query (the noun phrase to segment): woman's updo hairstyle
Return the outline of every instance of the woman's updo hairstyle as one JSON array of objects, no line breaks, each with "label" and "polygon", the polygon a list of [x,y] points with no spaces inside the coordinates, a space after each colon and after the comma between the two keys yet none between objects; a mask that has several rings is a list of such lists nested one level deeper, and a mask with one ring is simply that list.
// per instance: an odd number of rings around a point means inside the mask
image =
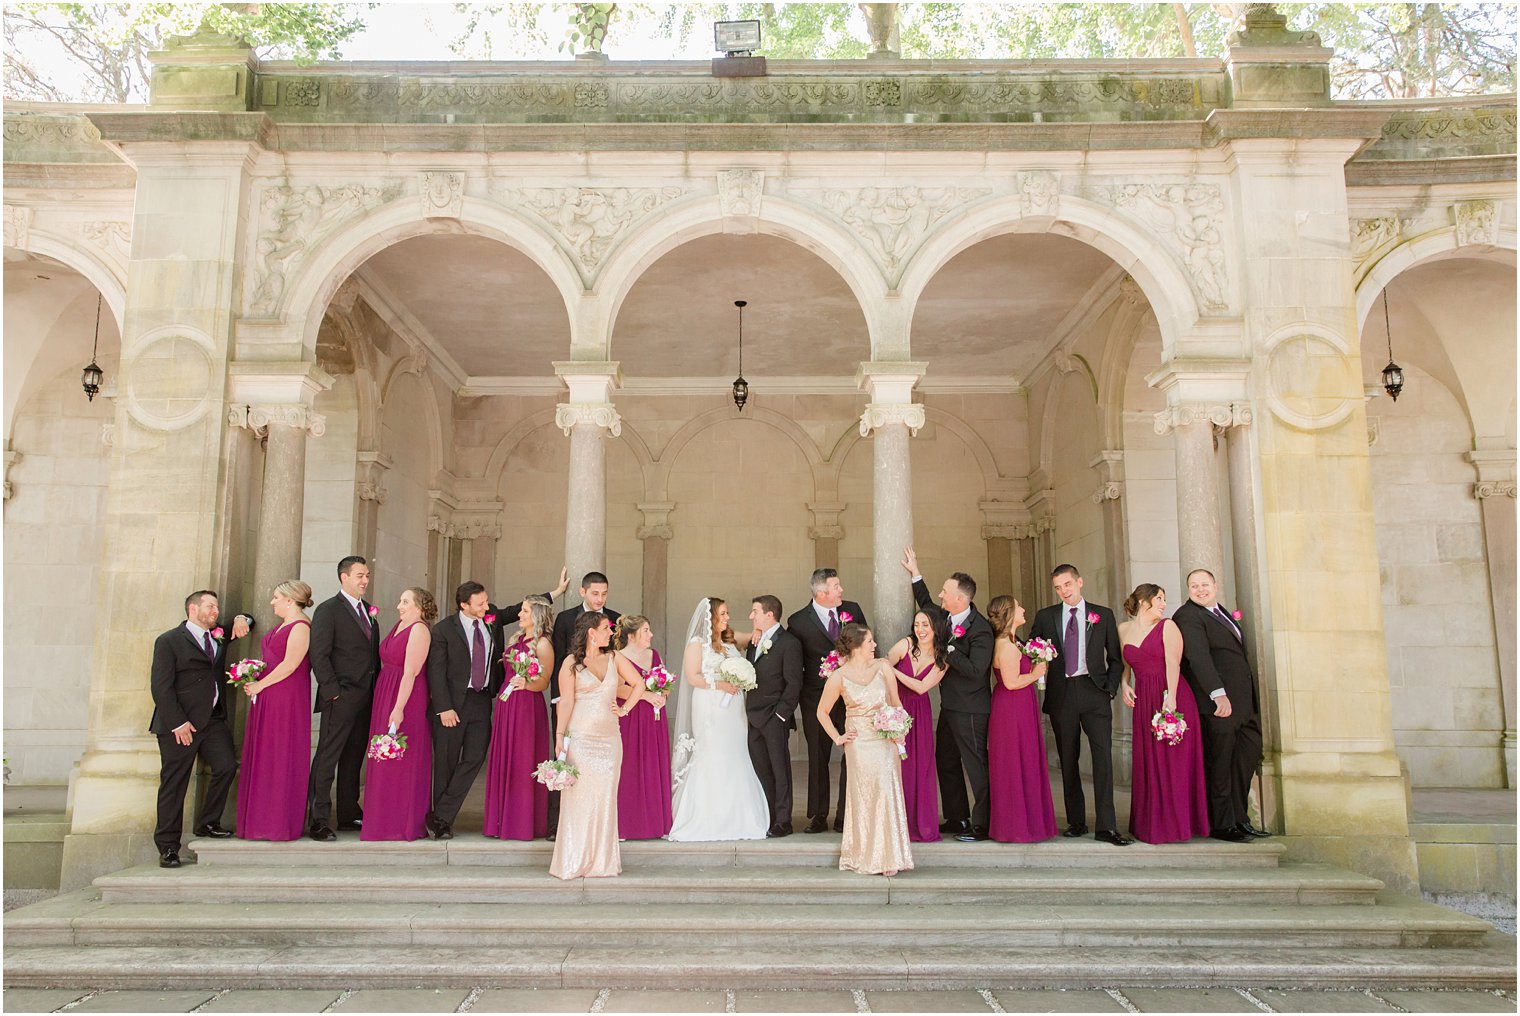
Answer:
[{"label": "woman's updo hairstyle", "polygon": [[422,621],[430,624],[436,621],[438,617],[438,610],[436,600],[430,591],[417,587],[413,587],[408,590],[419,610]]},{"label": "woman's updo hairstyle", "polygon": [[298,580],[286,580],[278,584],[274,589],[274,593],[290,599],[301,609],[309,608],[313,603],[312,588],[308,583]]},{"label": "woman's updo hairstyle", "polygon": [[842,659],[846,658],[863,644],[870,630],[866,625],[855,622],[848,622],[842,626],[834,647]]},{"label": "woman's updo hairstyle", "polygon": [[1006,636],[1013,639],[1013,620],[1017,605],[1015,599],[1009,595],[999,595],[990,601],[987,610],[987,617],[994,631],[995,637]]},{"label": "woman's updo hairstyle", "polygon": [[617,650],[624,649],[633,635],[644,625],[648,623],[648,619],[641,615],[625,614],[620,616],[614,631],[612,643],[613,648]]},{"label": "woman's updo hairstyle", "polygon": [[1140,583],[1124,601],[1123,608],[1128,616],[1134,617],[1138,615],[1139,610],[1151,602],[1157,595],[1165,592],[1163,588],[1153,583]]}]

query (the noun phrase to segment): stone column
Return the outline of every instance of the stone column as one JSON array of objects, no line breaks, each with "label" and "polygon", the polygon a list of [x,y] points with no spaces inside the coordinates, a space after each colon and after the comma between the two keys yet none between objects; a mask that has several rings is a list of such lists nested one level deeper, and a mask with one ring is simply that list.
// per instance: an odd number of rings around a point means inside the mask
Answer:
[{"label": "stone column", "polygon": [[1034,525],[1031,523],[1015,526],[1015,537],[1018,555],[1018,586],[1015,594],[1026,607],[1026,611],[1032,619],[1034,611],[1044,604],[1046,598],[1039,582],[1035,543],[1036,534]]},{"label": "stone column", "polygon": [[914,604],[908,577],[900,565],[904,549],[913,543],[910,437],[924,425],[924,407],[911,401],[912,389],[925,370],[924,364],[909,362],[863,362],[857,379],[870,398],[860,420],[860,434],[873,440],[873,565],[875,622],[882,640],[899,637],[911,626]]},{"label": "stone column", "polygon": [[1496,633],[1505,720],[1502,742],[1507,787],[1516,788],[1516,521],[1516,458],[1514,449],[1486,449],[1470,452],[1469,457],[1477,468],[1479,479],[1474,488],[1474,496],[1478,499],[1482,515],[1492,608]]},{"label": "stone column", "polygon": [[556,372],[567,385],[570,401],[557,405],[555,422],[570,439],[565,556],[573,589],[587,571],[606,569],[606,480],[604,434],[621,435],[621,420],[609,397],[620,379],[617,363],[572,361],[555,363]]},{"label": "stone column", "polygon": [[1198,568],[1205,568],[1217,576],[1224,576],[1224,556],[1214,427],[1229,427],[1233,418],[1231,406],[1226,404],[1195,404],[1171,404],[1155,416],[1155,430],[1158,435],[1172,434],[1176,461],[1180,579],[1185,582],[1187,574]]},{"label": "stone column", "polygon": [[832,568],[837,570],[839,566],[839,543],[844,534],[839,516],[848,505],[835,501],[819,501],[806,504],[814,519],[808,531],[809,538],[815,542],[815,568]]},{"label": "stone column", "polygon": [[152,706],[147,687],[153,640],[183,617],[182,600],[191,590],[226,586],[223,551],[228,539],[223,511],[231,478],[223,469],[235,298],[242,269],[238,261],[254,147],[227,141],[142,140],[135,121],[118,136],[116,120],[103,113],[101,135],[122,149],[135,169],[134,225],[122,334],[122,352],[109,485],[102,523],[104,553],[96,586],[97,618],[85,746],[71,785],[71,829],[64,842],[61,881],[64,892],[81,887],[98,875],[155,859],[152,837],[160,761],[155,738],[147,732]]},{"label": "stone column", "polygon": [[643,502],[636,506],[642,514],[642,523],[635,532],[643,547],[642,578],[642,611],[660,645],[669,647],[678,644],[683,633],[676,633],[674,643],[667,629],[668,571],[668,550],[673,531],[669,523],[669,515],[675,506],[675,502]]},{"label": "stone column", "polygon": [[[1027,522],[1027,513],[1021,503],[988,499],[979,503],[983,521],[981,535],[987,546],[987,568],[985,584],[979,598],[984,605],[997,595],[1013,595],[1019,599],[1016,583],[1013,549],[1020,524]],[[1032,619],[1034,611],[1030,610],[1029,615]]]},{"label": "stone column", "polygon": [[1122,500],[1124,485],[1124,464],[1122,451],[1104,450],[1097,453],[1088,465],[1099,473],[1100,483],[1092,496],[1093,501],[1100,506],[1109,581],[1105,595],[1117,611],[1137,580],[1129,574],[1127,539]]},{"label": "stone column", "polygon": [[355,490],[357,502],[355,516],[352,552],[373,562],[377,544],[378,520],[379,510],[388,497],[388,492],[383,483],[384,474],[392,465],[391,459],[376,451],[360,451],[357,457]]}]

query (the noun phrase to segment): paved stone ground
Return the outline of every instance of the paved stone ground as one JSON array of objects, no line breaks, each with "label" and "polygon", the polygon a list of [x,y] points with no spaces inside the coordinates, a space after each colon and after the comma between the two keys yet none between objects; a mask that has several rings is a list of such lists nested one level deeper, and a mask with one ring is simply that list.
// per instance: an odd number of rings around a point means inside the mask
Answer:
[{"label": "paved stone ground", "polygon": [[1515,992],[1358,990],[1283,990],[1194,987],[1190,988],[1098,988],[1082,990],[804,991],[669,991],[606,989],[471,989],[245,990],[85,991],[70,989],[4,989],[4,1012],[70,1012],[438,1013],[461,1012],[500,1013],[793,1013],[1118,1013],[1122,1012],[1367,1013],[1516,1013]]}]

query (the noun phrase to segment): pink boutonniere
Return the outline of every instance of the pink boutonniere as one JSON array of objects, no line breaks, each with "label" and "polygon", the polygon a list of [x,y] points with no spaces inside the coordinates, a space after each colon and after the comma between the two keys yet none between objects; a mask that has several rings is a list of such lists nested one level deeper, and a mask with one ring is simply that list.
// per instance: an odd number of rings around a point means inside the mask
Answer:
[{"label": "pink boutonniere", "polygon": [[847,611],[840,611],[839,617],[843,623],[849,623],[854,621],[854,616]]},{"label": "pink boutonniere", "polygon": [[960,625],[955,625],[952,630],[953,637],[958,639],[964,637],[966,633],[966,628]]},{"label": "pink boutonniere", "polygon": [[493,625],[496,621],[496,615],[492,613],[487,613],[482,620],[488,625]]},{"label": "pink boutonniere", "polygon": [[377,619],[379,614],[378,608],[372,605],[367,608],[367,613],[371,620]]},{"label": "pink boutonniere", "polygon": [[1095,612],[1090,611],[1087,615],[1086,620],[1089,625],[1098,623],[1101,619],[1099,615]]},{"label": "pink boutonniere", "polygon": [[213,639],[219,642],[224,641],[225,637],[225,633],[222,627],[218,626],[210,631],[210,634]]},{"label": "pink boutonniere", "polygon": [[1243,612],[1237,609],[1232,611],[1231,614],[1232,618],[1237,622],[1243,621]]}]

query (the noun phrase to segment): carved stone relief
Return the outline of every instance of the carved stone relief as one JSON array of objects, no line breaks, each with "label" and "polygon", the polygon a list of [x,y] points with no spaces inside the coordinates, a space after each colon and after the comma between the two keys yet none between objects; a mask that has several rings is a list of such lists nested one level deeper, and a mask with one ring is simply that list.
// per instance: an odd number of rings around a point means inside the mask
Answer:
[{"label": "carved stone relief", "polygon": [[251,310],[254,316],[267,316],[276,311],[287,284],[288,273],[297,259],[346,221],[398,197],[402,187],[398,180],[379,186],[353,184],[325,187],[314,185],[284,185],[270,187],[263,193],[260,204],[260,223],[255,252],[256,273]]},{"label": "carved stone relief", "polygon": [[826,208],[864,240],[868,250],[882,267],[889,283],[896,285],[902,267],[935,225],[949,215],[976,200],[992,193],[990,189],[904,186],[885,188],[871,187],[854,190],[834,189],[796,192],[798,196]]},{"label": "carved stone relief", "polygon": [[1048,171],[1019,172],[1016,177],[1016,188],[1020,197],[1021,211],[1024,216],[1055,216],[1059,202],[1060,182],[1056,174]]},{"label": "carved stone relief", "polygon": [[131,237],[131,222],[116,220],[99,220],[82,223],[80,227],[81,236],[104,252],[111,259],[124,263],[130,259]]},{"label": "carved stone relief", "polygon": [[1186,182],[1182,183],[1126,183],[1091,187],[1087,192],[1092,198],[1132,214],[1149,230],[1169,239],[1178,247],[1196,293],[1205,309],[1217,311],[1228,307],[1229,275],[1224,247],[1225,209],[1220,186],[1215,184]]},{"label": "carved stone relief", "polygon": [[423,218],[450,218],[457,219],[461,216],[465,181],[464,174],[459,172],[424,172],[419,175],[419,189]]},{"label": "carved stone relief", "polygon": [[32,211],[29,207],[8,204],[4,206],[4,246],[20,249],[27,249],[29,242],[29,230]]},{"label": "carved stone relief", "polygon": [[750,169],[733,169],[719,172],[717,181],[720,210],[725,222],[725,233],[750,233],[756,230],[756,222],[763,198],[764,175],[762,171]]},{"label": "carved stone relief", "polygon": [[1456,231],[1456,238],[1459,246],[1476,245],[1492,246],[1498,243],[1496,205],[1491,201],[1467,201],[1454,204],[1452,210]]},{"label": "carved stone relief", "polygon": [[1350,220],[1352,257],[1358,271],[1375,254],[1397,244],[1403,235],[1404,222],[1398,214]]},{"label": "carved stone relief", "polygon": [[658,208],[684,195],[683,189],[674,186],[638,188],[502,188],[498,194],[509,206],[524,209],[548,224],[579,265],[585,280],[589,282],[608,254],[634,225]]}]

